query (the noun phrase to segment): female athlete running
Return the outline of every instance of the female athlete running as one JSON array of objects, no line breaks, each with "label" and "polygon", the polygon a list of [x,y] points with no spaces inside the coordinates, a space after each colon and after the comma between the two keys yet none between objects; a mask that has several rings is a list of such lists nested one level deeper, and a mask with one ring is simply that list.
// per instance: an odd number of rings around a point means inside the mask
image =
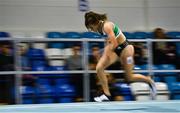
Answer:
[{"label": "female athlete running", "polygon": [[130,44],[117,25],[112,22],[107,20],[107,18],[106,14],[99,14],[91,11],[86,13],[85,14],[85,25],[88,30],[91,31],[99,33],[103,35],[107,35],[106,41],[106,45],[102,56],[98,62],[96,69],[97,75],[101,83],[103,91],[105,91],[99,96],[94,98],[95,101],[99,102],[106,101],[110,101],[111,99],[111,95],[108,84],[107,78],[104,74],[104,72],[105,68],[106,68],[115,62],[115,61],[120,60],[121,64],[122,65],[126,75],[125,78],[126,79],[130,82],[134,82],[138,81],[145,82],[149,84],[151,93],[152,99],[154,99],[156,94],[156,90],[154,82],[151,78],[140,74],[135,74],[133,73],[134,61],[133,57],[134,55],[134,49],[133,45]]}]

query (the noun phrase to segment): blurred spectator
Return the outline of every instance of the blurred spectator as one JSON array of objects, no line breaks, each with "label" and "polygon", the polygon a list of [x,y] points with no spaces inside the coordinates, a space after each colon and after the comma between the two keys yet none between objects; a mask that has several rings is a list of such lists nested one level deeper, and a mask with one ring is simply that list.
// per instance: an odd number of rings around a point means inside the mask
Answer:
[{"label": "blurred spectator", "polygon": [[[28,44],[26,43],[20,43],[19,46],[19,53],[21,61],[21,65],[20,69],[24,71],[32,70],[31,69],[31,67],[29,59],[27,56],[28,48]],[[34,86],[35,85],[35,81],[36,77],[32,75],[28,74],[24,75],[22,75],[22,85],[29,86]]]},{"label": "blurred spectator", "polygon": [[31,70],[30,62],[27,56],[26,57],[27,53],[28,45],[24,43],[20,43],[22,44],[19,44],[19,51],[21,62],[21,69],[24,70]]},{"label": "blurred spectator", "polygon": [[10,71],[14,70],[14,58],[12,52],[12,44],[8,41],[2,41],[4,42],[0,42],[0,48],[1,52],[0,53],[0,71]]},{"label": "blurred spectator", "polygon": [[[14,58],[12,52],[12,46],[11,42],[7,41],[1,41],[0,44],[0,51],[1,49],[0,56],[0,71],[13,71],[14,69]],[[1,90],[0,97],[0,103],[5,103],[12,104],[14,102],[13,99],[12,95],[12,91],[14,84],[14,75],[0,75],[0,92]]]},{"label": "blurred spectator", "polygon": [[73,54],[73,55],[66,59],[66,64],[68,69],[71,70],[81,70],[82,68],[82,56],[80,54],[81,50],[81,46],[77,44],[75,44],[75,46],[74,44],[72,48]]},{"label": "blurred spectator", "polygon": [[[154,64],[176,64],[176,45],[172,42],[154,42],[153,45],[153,56]],[[155,39],[168,39],[170,38],[166,36],[165,31],[164,29],[160,28],[156,28],[153,33]]]},{"label": "blurred spectator", "polygon": [[[65,60],[68,70],[82,70],[83,65],[82,64],[82,57],[80,53],[81,53],[81,45],[77,44],[76,44],[72,46],[73,55],[72,55],[68,58],[66,60],[66,62]],[[75,101],[78,102],[83,101],[83,78],[82,74],[74,74],[71,76],[71,80],[72,84],[74,84],[75,85],[77,94],[76,97]]]},{"label": "blurred spectator", "polygon": [[147,64],[147,49],[144,44],[145,43],[137,43],[137,42],[133,44],[135,49],[135,53],[134,57],[135,63],[136,65],[140,65]]},{"label": "blurred spectator", "polygon": [[91,49],[91,53],[89,57],[89,69],[91,70],[95,70],[96,68],[96,64],[97,66],[98,61],[100,58],[101,57],[100,48],[97,44],[94,44]]}]

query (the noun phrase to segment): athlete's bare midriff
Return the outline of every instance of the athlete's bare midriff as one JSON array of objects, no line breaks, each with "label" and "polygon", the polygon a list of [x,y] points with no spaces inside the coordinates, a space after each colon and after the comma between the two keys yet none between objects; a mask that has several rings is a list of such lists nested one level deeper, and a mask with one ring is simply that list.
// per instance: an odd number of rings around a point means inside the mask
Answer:
[{"label": "athlete's bare midriff", "polygon": [[[127,38],[123,35],[120,35],[120,36],[116,38],[116,39],[118,43],[118,45],[122,44],[126,39]],[[110,38],[109,40],[107,37],[106,42],[106,44],[111,44]]]}]

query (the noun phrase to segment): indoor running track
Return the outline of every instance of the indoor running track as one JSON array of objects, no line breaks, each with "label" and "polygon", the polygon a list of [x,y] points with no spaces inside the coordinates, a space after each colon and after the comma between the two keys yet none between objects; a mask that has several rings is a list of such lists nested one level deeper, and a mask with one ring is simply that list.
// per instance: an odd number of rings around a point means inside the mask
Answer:
[{"label": "indoor running track", "polygon": [[19,105],[1,105],[0,108],[0,113],[180,113],[180,100],[171,100],[167,101],[151,101],[139,102],[135,101],[109,102],[98,103],[94,102],[90,102],[74,103],[67,103],[47,104],[39,104]]}]

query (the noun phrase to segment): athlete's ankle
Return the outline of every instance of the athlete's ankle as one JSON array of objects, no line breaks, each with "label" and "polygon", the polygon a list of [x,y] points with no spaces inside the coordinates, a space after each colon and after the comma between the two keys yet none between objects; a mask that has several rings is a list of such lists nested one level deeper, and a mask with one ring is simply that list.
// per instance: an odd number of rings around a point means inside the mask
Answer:
[{"label": "athlete's ankle", "polygon": [[111,96],[111,94],[109,93],[102,93],[105,94],[107,96]]}]

